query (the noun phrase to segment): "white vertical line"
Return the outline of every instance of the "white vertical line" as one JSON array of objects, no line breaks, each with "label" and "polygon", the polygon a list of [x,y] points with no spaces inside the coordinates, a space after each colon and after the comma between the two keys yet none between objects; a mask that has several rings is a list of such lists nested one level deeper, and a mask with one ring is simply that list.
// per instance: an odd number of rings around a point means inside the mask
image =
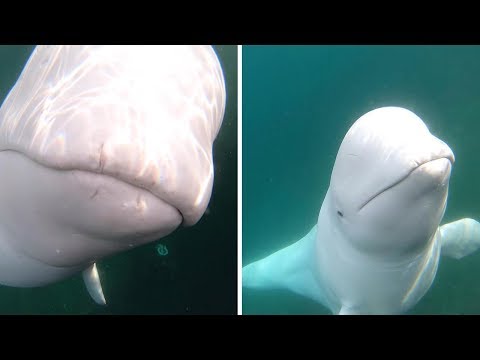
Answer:
[{"label": "white vertical line", "polygon": [[237,157],[238,165],[238,180],[237,199],[238,213],[237,218],[238,234],[237,238],[238,250],[238,261],[237,259],[238,267],[237,281],[238,291],[237,290],[238,297],[238,302],[237,307],[239,315],[242,315],[242,242],[242,45],[238,45],[238,62],[237,66],[238,72],[237,74],[238,78],[238,92],[237,111],[238,117],[237,121],[238,127],[238,153]]}]

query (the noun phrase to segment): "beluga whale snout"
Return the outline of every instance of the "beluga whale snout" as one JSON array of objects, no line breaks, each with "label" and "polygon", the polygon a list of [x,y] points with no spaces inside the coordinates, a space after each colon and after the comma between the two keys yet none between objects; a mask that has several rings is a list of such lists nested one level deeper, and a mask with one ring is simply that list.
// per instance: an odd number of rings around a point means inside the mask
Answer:
[{"label": "beluga whale snout", "polygon": [[0,284],[22,287],[41,286],[57,281],[82,270],[88,291],[96,301],[103,304],[104,298],[95,263],[106,256],[133,248],[166,236],[182,224],[188,226],[196,224],[207,208],[211,195],[214,175],[212,147],[223,120],[226,96],[223,72],[214,50],[209,46],[37,46],[16,83],[0,108],[0,167],[4,175],[0,184],[0,260]]},{"label": "beluga whale snout", "polygon": [[429,289],[435,277],[441,254],[457,258],[468,255],[480,247],[480,225],[476,220],[466,218],[440,226],[447,204],[449,180],[455,160],[453,152],[447,144],[430,133],[424,122],[414,112],[398,107],[384,107],[369,112],[359,118],[349,129],[340,146],[332,172],[329,187],[320,210],[317,223],[308,234],[291,245],[244,267],[242,271],[243,286],[256,289],[284,288],[317,301],[328,308],[335,314],[394,314],[406,312],[415,305]]}]

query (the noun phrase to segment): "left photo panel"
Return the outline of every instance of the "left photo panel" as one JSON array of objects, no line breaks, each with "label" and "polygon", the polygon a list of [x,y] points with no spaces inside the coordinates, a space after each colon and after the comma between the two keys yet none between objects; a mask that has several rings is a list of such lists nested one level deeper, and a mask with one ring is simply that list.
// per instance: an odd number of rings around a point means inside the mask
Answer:
[{"label": "left photo panel", "polygon": [[0,240],[0,314],[206,314],[237,314],[237,45],[202,46],[79,46],[34,46],[0,45]]}]

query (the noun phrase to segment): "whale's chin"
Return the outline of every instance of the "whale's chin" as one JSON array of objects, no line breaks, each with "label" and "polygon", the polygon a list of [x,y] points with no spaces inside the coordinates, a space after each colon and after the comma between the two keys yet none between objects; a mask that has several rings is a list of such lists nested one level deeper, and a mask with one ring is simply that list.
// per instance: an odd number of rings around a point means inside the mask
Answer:
[{"label": "whale's chin", "polygon": [[[17,224],[20,218],[23,225],[6,229],[15,240],[13,246],[22,253],[52,266],[74,266],[97,260],[108,255],[144,244],[167,235],[176,229],[182,222],[182,216],[176,208],[144,189],[139,188],[118,179],[105,175],[76,170],[61,171],[43,166],[19,153],[6,151],[0,153],[0,165],[5,172],[0,187],[1,201],[10,206],[0,213],[6,224]],[[31,242],[32,232],[35,236],[37,241]]]},{"label": "whale's chin", "polygon": [[77,196],[78,205],[86,215],[85,222],[70,221],[71,225],[84,233],[107,240],[113,240],[117,242],[127,241],[131,243],[146,242],[153,238],[165,236],[177,228],[182,222],[182,216],[178,209],[146,189],[136,186],[117,178],[101,174],[75,170],[66,175],[67,188],[80,192]]}]

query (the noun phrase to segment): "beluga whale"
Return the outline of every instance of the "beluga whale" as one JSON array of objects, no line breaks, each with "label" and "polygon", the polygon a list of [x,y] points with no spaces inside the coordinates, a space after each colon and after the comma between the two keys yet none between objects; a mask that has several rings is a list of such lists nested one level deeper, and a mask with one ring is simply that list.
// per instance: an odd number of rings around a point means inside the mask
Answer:
[{"label": "beluga whale", "polygon": [[434,280],[441,255],[460,259],[480,248],[480,225],[475,219],[467,218],[440,225],[446,209],[450,175],[455,161],[454,154],[448,145],[430,133],[424,122],[414,112],[398,107],[383,107],[371,111],[360,117],[349,129],[340,146],[332,171],[329,186],[320,209],[317,222],[307,234],[290,245],[264,258],[244,266],[242,270],[242,285],[247,288],[262,289],[286,289],[320,303],[334,314],[402,314],[412,308],[427,292]]},{"label": "beluga whale", "polygon": [[2,172],[0,187],[0,284],[15,287],[34,287],[47,285],[81,272],[89,294],[99,304],[106,304],[96,264],[103,258],[165,237],[181,225],[191,226],[197,223],[204,213],[211,197],[214,176],[212,146],[221,126],[225,110],[226,92],[222,68],[213,48],[209,46],[36,46],[17,81],[0,107],[0,168]]}]

